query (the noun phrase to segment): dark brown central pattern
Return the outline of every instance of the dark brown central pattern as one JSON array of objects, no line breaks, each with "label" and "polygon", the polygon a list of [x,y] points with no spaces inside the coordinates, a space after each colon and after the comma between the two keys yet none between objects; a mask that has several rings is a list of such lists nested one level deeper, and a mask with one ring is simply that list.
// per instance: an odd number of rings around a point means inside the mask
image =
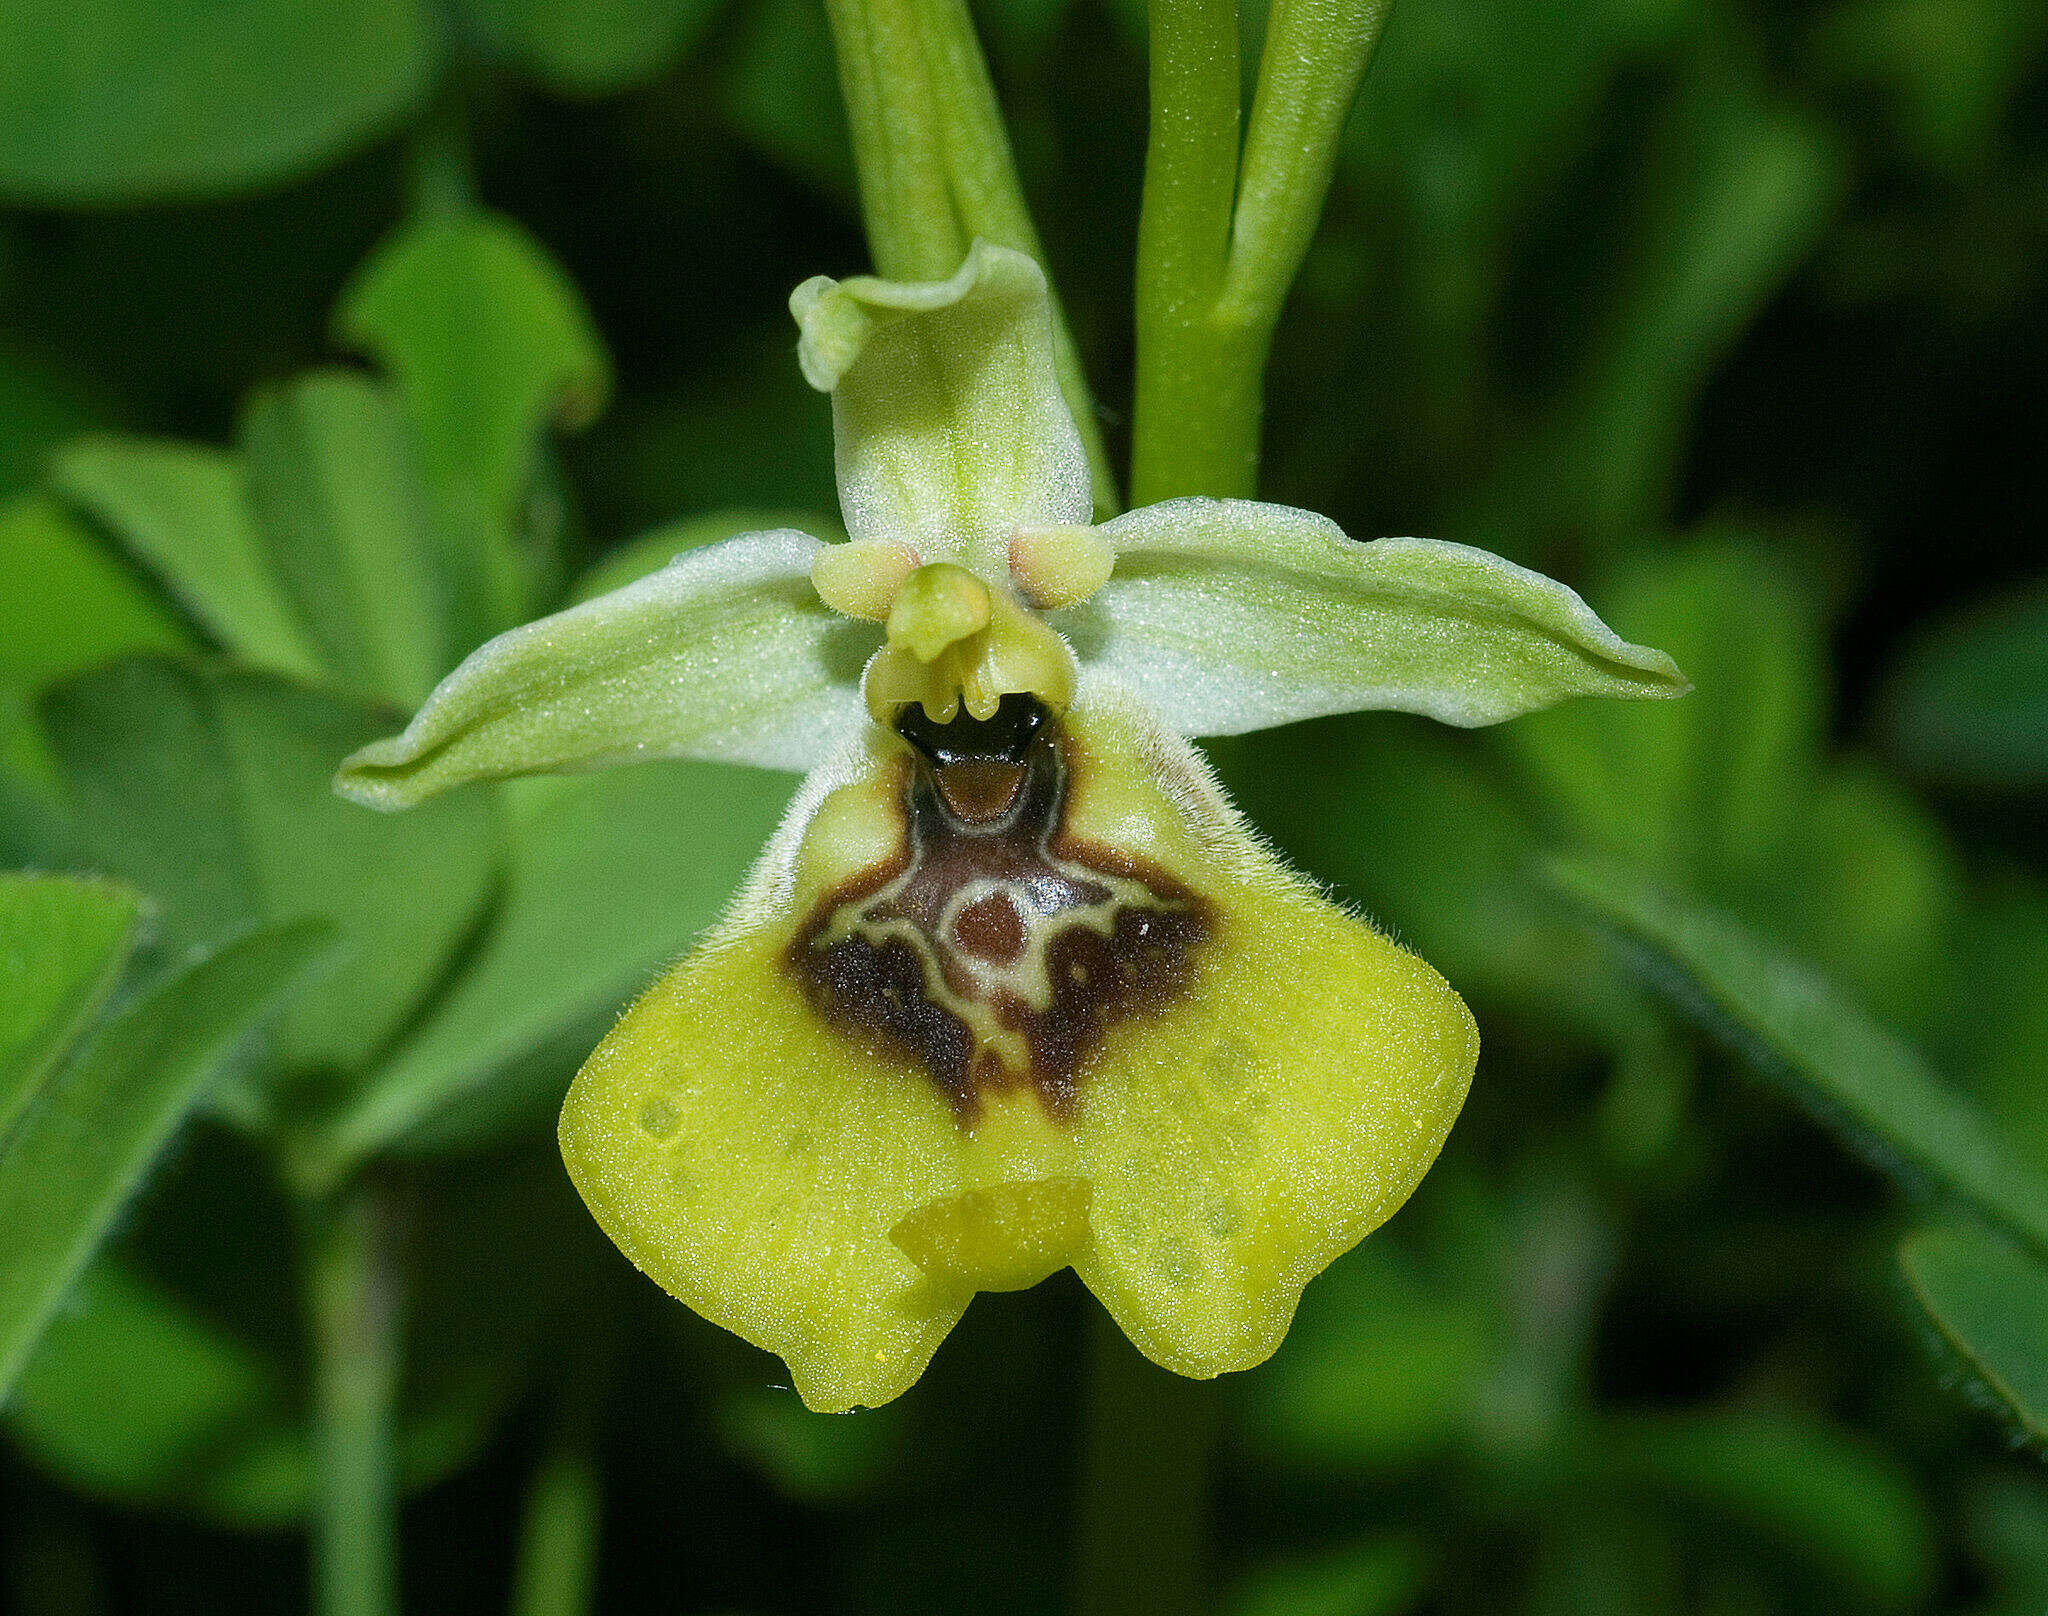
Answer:
[{"label": "dark brown central pattern", "polygon": [[828,1022],[877,1046],[920,1060],[965,1123],[973,1123],[983,1090],[1021,1081],[1032,1084],[1054,1117],[1071,1113],[1080,1065],[1109,1023],[1162,1004],[1187,981],[1194,949],[1210,932],[1207,905],[1183,885],[1135,860],[1075,841],[1064,830],[1067,772],[1064,737],[1049,723],[1011,757],[910,756],[904,775],[904,847],[900,854],[824,899],[789,951],[789,962],[813,1006]]}]

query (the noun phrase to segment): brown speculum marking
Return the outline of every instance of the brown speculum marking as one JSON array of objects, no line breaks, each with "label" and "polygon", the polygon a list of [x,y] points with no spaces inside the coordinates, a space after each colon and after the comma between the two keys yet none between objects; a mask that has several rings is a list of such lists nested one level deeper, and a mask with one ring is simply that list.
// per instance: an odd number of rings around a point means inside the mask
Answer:
[{"label": "brown speculum marking", "polygon": [[1072,1114],[1082,1066],[1109,1024],[1162,1005],[1184,986],[1210,924],[1204,900],[1155,868],[1069,836],[1064,825],[1068,778],[1066,739],[1040,708],[1037,721],[979,748],[918,736],[903,769],[904,846],[899,855],[828,896],[792,944],[788,960],[817,1013],[854,1037],[918,1059],[966,1124],[974,1122],[983,1091],[1028,1082],[1055,1118]]}]

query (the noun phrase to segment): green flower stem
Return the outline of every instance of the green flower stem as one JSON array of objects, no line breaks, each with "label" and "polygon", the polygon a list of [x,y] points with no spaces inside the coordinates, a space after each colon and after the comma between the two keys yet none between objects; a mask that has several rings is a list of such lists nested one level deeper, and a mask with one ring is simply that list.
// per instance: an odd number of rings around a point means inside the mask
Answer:
[{"label": "green flower stem", "polygon": [[1151,118],[1138,253],[1138,343],[1132,498],[1137,506],[1188,494],[1247,498],[1256,492],[1264,372],[1275,326],[1320,216],[1344,123],[1384,22],[1390,0],[1274,0],[1239,177],[1239,34],[1231,0],[1151,0]]},{"label": "green flower stem", "polygon": [[315,1509],[314,1532],[315,1609],[322,1616],[394,1616],[399,1609],[396,1548],[395,1407],[400,1374],[403,1297],[395,1209],[386,1191],[367,1181],[314,1213],[306,1237],[307,1302],[315,1357],[314,1399]]},{"label": "green flower stem", "polygon": [[523,1515],[511,1607],[512,1616],[584,1616],[592,1609],[603,1508],[602,1485],[596,1451],[596,1401],[580,1381],[565,1393],[548,1445],[531,1481]]},{"label": "green flower stem", "polygon": [[969,245],[953,200],[939,117],[916,0],[828,0],[827,13],[833,30],[858,177],[863,215],[877,272],[890,279],[937,280],[952,275]]},{"label": "green flower stem", "polygon": [[[1045,267],[1047,259],[1030,216],[995,93],[965,0],[827,0],[853,142],[864,219],[878,274],[895,279],[942,279],[955,272],[974,238],[1026,252]],[[1117,513],[1116,490],[1090,391],[1056,291],[1053,300],[1055,359],[1062,390],[1087,448],[1098,517]]]},{"label": "green flower stem", "polygon": [[1211,1608],[1206,1548],[1211,1462],[1220,1423],[1214,1383],[1182,1379],[1144,1359],[1125,1339],[1107,1313],[1097,1310],[1092,1320],[1090,1405],[1087,1410],[1079,1506],[1081,1530],[1077,1561],[1077,1616],[1200,1616]]},{"label": "green flower stem", "polygon": [[1388,14],[1391,0],[1274,0],[1244,150],[1229,259],[1218,311],[1226,319],[1271,333],[1311,241],[1326,198],[1344,126]]},{"label": "green flower stem", "polygon": [[1239,136],[1239,37],[1235,0],[1150,0],[1149,133],[1137,248],[1135,305],[1137,341],[1132,497],[1138,507],[1179,495],[1249,496],[1256,472],[1259,401],[1256,358],[1245,341],[1250,332],[1224,330],[1215,320],[1229,249]]}]

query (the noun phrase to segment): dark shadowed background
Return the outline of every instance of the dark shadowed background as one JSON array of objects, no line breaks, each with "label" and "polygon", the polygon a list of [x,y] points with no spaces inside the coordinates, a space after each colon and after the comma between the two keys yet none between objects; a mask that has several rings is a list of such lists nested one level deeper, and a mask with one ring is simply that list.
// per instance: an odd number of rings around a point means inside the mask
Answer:
[{"label": "dark shadowed background", "polygon": [[[1271,367],[1263,497],[1326,511],[1354,535],[1417,534],[1476,543],[1567,580],[1628,638],[1670,650],[1698,687],[1686,702],[1568,709],[1482,733],[1369,714],[1214,745],[1236,795],[1292,858],[1431,959],[1473,1004],[1485,1042],[1471,1101],[1439,1165],[1394,1223],[1312,1285],[1280,1355],[1226,1384],[1214,1519],[1217,1584],[1232,1616],[2041,1611],[2048,1608],[2048,1478],[1973,1355],[1928,1318],[1896,1257],[1901,1235],[1948,1212],[1908,1146],[1741,1053],[1770,1038],[1707,1015],[1668,959],[1600,933],[1545,873],[1557,853],[1632,872],[1807,965],[1984,1107],[2021,1158],[2048,1155],[2048,11],[2035,0],[1397,0]],[[516,222],[580,295],[614,371],[608,406],[517,463],[534,611],[655,529],[607,578],[748,525],[832,523],[829,405],[799,378],[786,296],[806,276],[866,268],[828,36],[816,0],[92,0],[73,9],[0,0],[0,863],[114,870],[158,904],[158,952],[226,925],[224,814],[285,860],[385,861],[321,795],[325,770],[420,691],[368,676],[369,715],[224,666],[225,636],[106,467],[135,436],[215,446],[205,465],[339,534],[377,500],[333,468],[303,372],[393,357],[336,315],[362,266],[407,218],[486,207]],[[718,910],[792,782],[707,766],[662,765],[448,808],[382,890],[336,898],[373,952],[439,939],[402,983],[356,981],[286,1085],[323,1117],[370,1091],[398,1099],[377,1159],[409,1240],[405,1581],[412,1610],[477,1611],[544,1611],[551,1527],[598,1508],[597,1611],[1032,1614],[1066,1609],[1090,1301],[1068,1274],[1026,1294],[982,1297],[917,1388],[881,1412],[809,1416],[778,1365],[656,1293],[588,1225],[551,1149],[552,1106],[615,1008]],[[0,1607],[32,1616],[304,1609],[307,1384],[287,1139],[217,1101],[158,1166],[28,1368],[0,1446]],[[1137,0],[993,0],[976,8],[1035,211],[1119,456],[1130,389],[1130,277],[1145,128],[1143,11]],[[238,808],[198,800],[250,751],[295,762]],[[596,404],[602,358],[578,351],[546,374]]]}]

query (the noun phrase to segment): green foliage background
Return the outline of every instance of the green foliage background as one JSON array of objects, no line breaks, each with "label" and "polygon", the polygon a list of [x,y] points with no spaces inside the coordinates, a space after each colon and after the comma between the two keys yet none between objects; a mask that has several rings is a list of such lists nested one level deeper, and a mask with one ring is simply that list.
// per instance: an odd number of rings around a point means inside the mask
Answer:
[{"label": "green foliage background", "polygon": [[[105,873],[126,886],[0,891],[0,960],[42,960],[1,1015],[0,1205],[0,1324],[54,1306],[5,1416],[0,1468],[0,1606],[32,1615],[301,1609],[310,1498],[303,1204],[369,1162],[408,1253],[401,1464],[406,1591],[414,1609],[572,1611],[592,1530],[598,1611],[1031,1613],[1067,1609],[1090,1306],[1071,1282],[980,1300],[921,1386],[883,1412],[809,1416],[768,1360],[653,1293],[588,1225],[551,1152],[553,1103],[617,1006],[716,913],[789,792],[786,777],[684,764],[475,792],[384,822],[331,798],[326,775],[486,634],[742,527],[832,524],[829,409],[798,377],[784,298],[803,277],[866,267],[823,14],[812,0],[100,0],[0,0],[0,865]],[[1232,789],[1297,861],[1421,950],[1474,1004],[1486,1042],[1469,1110],[1410,1208],[1313,1286],[1278,1358],[1224,1386],[1212,1549],[1221,1599],[1238,1616],[1482,1613],[2036,1612],[2048,1605],[2048,1481],[2035,1450],[2048,1419],[2048,778],[2048,13],[2034,0],[1399,0],[1273,361],[1263,495],[1327,512],[1357,536],[1414,532],[1480,544],[1574,583],[1625,637],[1670,650],[1698,687],[1684,703],[1574,707],[1480,734],[1369,714],[1217,744]],[[1116,449],[1126,435],[1133,242],[1144,133],[1144,18],[1136,0],[990,0],[976,8],[1039,223]],[[120,1209],[156,1138],[65,1134],[64,1094],[150,1077],[202,1109]],[[74,1223],[20,1215],[61,1179]],[[333,944],[302,992],[276,997],[319,938]]]}]

